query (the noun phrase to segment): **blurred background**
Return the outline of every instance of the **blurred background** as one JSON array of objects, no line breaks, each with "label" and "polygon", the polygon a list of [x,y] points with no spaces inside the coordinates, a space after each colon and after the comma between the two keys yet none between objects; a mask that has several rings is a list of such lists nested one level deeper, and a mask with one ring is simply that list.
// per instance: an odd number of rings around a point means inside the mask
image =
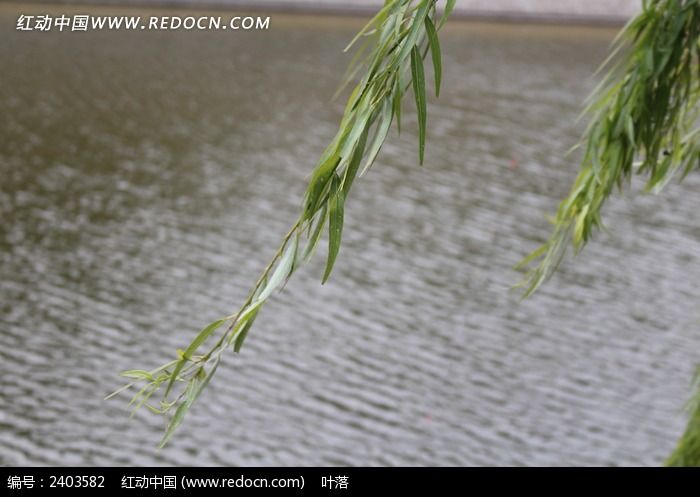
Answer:
[{"label": "blurred background", "polygon": [[[550,215],[576,176],[578,154],[566,155],[586,124],[576,119],[620,23],[637,9],[637,1],[459,1],[459,14],[442,33],[444,75],[441,99],[429,101],[426,164],[418,168],[416,119],[411,99],[406,99],[403,134],[392,131],[373,170],[358,182],[347,205],[344,241],[332,280],[321,287],[322,254],[300,272],[260,315],[240,355],[231,354],[168,447],[155,452],[164,421],[144,410],[129,420],[126,395],[107,402],[102,398],[121,384],[119,370],[160,366],[208,322],[236,310],[296,216],[311,168],[336,130],[344,102],[330,100],[351,57],[341,51],[368,16],[342,15],[378,2],[255,1],[255,10],[273,7],[269,31],[154,31],[23,32],[15,29],[20,14],[196,15],[206,11],[157,9],[147,0],[128,6],[0,3],[0,465],[659,465],[671,451],[685,424],[683,409],[700,348],[696,283],[700,278],[699,178],[691,177],[657,197],[630,192],[606,206],[608,228],[574,261],[567,259],[553,279],[531,298],[520,303],[513,265],[547,238]],[[239,10],[207,10],[206,16],[248,12],[254,2],[205,2],[208,9],[224,3]]]}]

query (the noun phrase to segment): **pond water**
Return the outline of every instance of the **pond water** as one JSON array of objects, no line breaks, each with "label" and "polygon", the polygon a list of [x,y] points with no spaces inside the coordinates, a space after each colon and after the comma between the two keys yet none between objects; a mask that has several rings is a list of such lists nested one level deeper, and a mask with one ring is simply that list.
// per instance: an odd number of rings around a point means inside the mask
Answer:
[{"label": "pond water", "polygon": [[105,402],[102,397],[120,385],[119,370],[161,365],[209,321],[235,311],[296,215],[310,170],[336,129],[343,102],[329,102],[349,58],[341,50],[361,24],[360,20],[273,15],[269,32],[152,32],[24,33],[13,30],[21,5],[0,9],[0,354],[0,464],[55,465],[658,465],[669,453],[682,430],[692,371],[700,359],[700,334],[696,282],[700,280],[699,180],[693,177],[656,197],[638,194],[639,186],[606,207],[608,229],[575,260],[568,259],[543,290],[524,302],[510,288],[520,277],[511,267],[549,234],[547,219],[574,179],[578,155],[564,156],[583,129],[576,121],[583,99],[596,82],[590,76],[605,56],[615,30],[571,27],[454,23],[443,35],[445,73],[441,99],[429,101],[426,164],[418,167],[415,114],[408,98],[401,137],[393,131],[372,171],[357,182],[347,206],[344,242],[331,282],[320,286],[324,256],[320,253],[261,314],[240,355],[229,354],[211,385],[167,448],[155,452],[164,420],[145,411],[129,420],[125,397]]}]

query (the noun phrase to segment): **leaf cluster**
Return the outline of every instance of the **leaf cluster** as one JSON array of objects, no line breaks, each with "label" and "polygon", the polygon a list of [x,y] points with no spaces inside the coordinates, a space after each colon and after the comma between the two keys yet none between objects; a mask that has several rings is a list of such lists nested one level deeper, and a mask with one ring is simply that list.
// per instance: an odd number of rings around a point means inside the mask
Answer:
[{"label": "leaf cluster", "polygon": [[698,127],[700,87],[700,0],[652,0],[643,2],[643,12],[631,20],[615,41],[615,48],[603,67],[607,66],[617,59],[591,96],[584,112],[592,116],[579,146],[584,150],[578,176],[569,195],[561,202],[554,220],[554,228],[549,240],[518,264],[521,269],[536,262],[522,283],[527,297],[553,274],[570,244],[578,253],[602,223],[601,212],[605,202],[616,189],[622,190],[635,174],[646,177],[646,191],[657,193],[679,172],[681,178],[700,167],[700,127]]}]

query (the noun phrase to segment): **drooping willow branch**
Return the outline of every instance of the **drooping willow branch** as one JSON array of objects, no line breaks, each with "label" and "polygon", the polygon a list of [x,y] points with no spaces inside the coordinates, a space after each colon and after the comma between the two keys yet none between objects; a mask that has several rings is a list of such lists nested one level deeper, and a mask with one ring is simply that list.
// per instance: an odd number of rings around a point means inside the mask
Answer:
[{"label": "drooping willow branch", "polygon": [[580,251],[596,229],[602,226],[601,209],[616,187],[622,190],[634,174],[646,176],[646,191],[659,192],[678,171],[683,177],[691,171],[700,168],[700,131],[698,127],[700,87],[700,0],[651,0],[643,2],[643,11],[628,24],[616,40],[615,49],[604,66],[622,51],[621,57],[591,96],[586,110],[592,117],[580,144],[584,150],[580,172],[569,195],[559,206],[554,222],[554,229],[548,241],[520,263],[521,268],[537,262],[524,279],[525,296],[529,295],[553,274],[571,242],[575,252]]},{"label": "drooping willow branch", "polygon": [[[438,17],[435,0],[386,0],[383,7],[350,43],[349,48],[362,38],[366,39],[355,55],[347,74],[346,82],[351,81],[358,72],[364,69],[365,73],[350,95],[337,133],[322,155],[310,179],[300,216],[286,235],[277,251],[262,273],[238,311],[205,327],[184,350],[178,350],[177,358],[151,371],[137,370],[124,371],[122,375],[133,380],[112,395],[132,387],[141,386],[129,403],[135,410],[143,406],[158,414],[172,415],[160,444],[164,446],[182,421],[187,411],[212,379],[224,352],[230,349],[239,351],[262,307],[276,290],[280,289],[302,263],[308,261],[328,224],[328,255],[322,282],[329,278],[341,245],[345,201],[357,176],[367,171],[374,162],[395,118],[400,129],[402,98],[412,86],[418,115],[419,139],[419,158],[421,165],[424,158],[426,127],[426,89],[423,60],[430,51],[435,79],[435,89],[438,96],[441,79],[441,57],[437,33],[453,9],[456,0],[447,0],[442,15]],[[156,407],[150,399],[160,391],[160,401]],[[203,353],[199,350],[207,343],[213,344]]]},{"label": "drooping willow branch", "polygon": [[[605,64],[622,52],[621,57],[591,96],[587,111],[593,115],[581,142],[584,151],[580,172],[568,197],[559,205],[550,239],[519,264],[524,268],[537,260],[537,265],[528,272],[524,281],[525,296],[529,295],[553,274],[571,242],[575,252],[579,252],[591,237],[594,229],[602,227],[601,209],[616,187],[621,190],[635,173],[647,177],[646,190],[657,193],[679,172],[681,179],[694,170],[700,170],[700,105],[700,0],[650,0],[643,2],[643,11],[628,24],[617,39],[615,49]],[[695,384],[695,397],[689,404],[690,417],[685,431],[667,465],[700,465],[700,371]]]}]

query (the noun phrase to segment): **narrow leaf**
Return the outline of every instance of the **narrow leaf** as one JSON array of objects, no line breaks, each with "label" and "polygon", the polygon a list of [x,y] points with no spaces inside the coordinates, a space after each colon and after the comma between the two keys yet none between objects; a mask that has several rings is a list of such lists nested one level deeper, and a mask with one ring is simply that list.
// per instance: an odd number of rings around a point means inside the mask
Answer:
[{"label": "narrow leaf", "polygon": [[456,2],[456,0],[447,0],[443,13],[438,25],[438,29],[442,28],[448,18],[453,10],[455,6]]},{"label": "narrow leaf", "polygon": [[207,374],[195,392],[193,402],[199,397],[203,390],[207,387],[215,373],[218,367],[219,363],[219,357],[215,361],[213,366]]},{"label": "narrow leaf", "polygon": [[251,313],[242,329],[236,336],[234,346],[234,352],[238,353],[240,350],[246,337],[256,318],[259,311],[259,307]]},{"label": "narrow leaf", "polygon": [[352,127],[351,131],[347,136],[344,142],[340,153],[341,159],[351,158],[353,152],[356,148],[363,134],[365,134],[368,127],[369,119],[371,114],[369,111],[365,111],[358,117]]},{"label": "narrow leaf", "polygon": [[143,370],[127,370],[129,371],[124,371],[120,373],[120,375],[128,378],[140,380],[144,380],[153,381],[153,377],[150,372]]},{"label": "narrow leaf", "polygon": [[[114,397],[124,391],[129,389],[137,383],[137,381],[133,381],[135,382],[130,382],[126,384],[106,396],[104,400],[108,400]],[[157,368],[148,372],[152,375],[154,375],[177,364],[179,360],[174,360],[170,362],[165,364],[164,364]]]},{"label": "narrow leaf", "polygon": [[426,115],[427,111],[426,107],[425,86],[423,62],[417,47],[414,45],[411,55],[412,81],[418,114],[419,134],[419,161],[421,165],[423,164],[425,147],[426,125]]},{"label": "narrow leaf", "polygon": [[309,219],[314,215],[318,207],[321,195],[341,159],[337,154],[330,154],[316,169],[313,174],[308,187],[306,197],[304,218]]},{"label": "narrow leaf", "polygon": [[366,162],[360,175],[363,176],[372,165],[374,162],[386,138],[391,124],[393,111],[391,102],[389,100],[385,100],[382,112],[372,144],[368,152]]},{"label": "narrow leaf", "polygon": [[326,282],[331,273],[338,253],[340,248],[343,223],[344,196],[341,188],[339,179],[336,174],[331,181],[331,196],[329,200],[329,244],[328,257],[325,272],[322,280],[322,284]]},{"label": "narrow leaf", "polygon": [[303,255],[303,260],[307,261],[311,258],[318,243],[320,239],[327,217],[327,204],[324,204],[320,212],[317,216],[316,223],[315,227],[309,238]]},{"label": "narrow leaf", "polygon": [[355,178],[364,154],[367,138],[371,125],[368,123],[360,137],[354,150],[343,177],[342,186],[343,192],[346,198]]},{"label": "narrow leaf", "polygon": [[393,114],[396,116],[397,130],[400,136],[401,128],[401,118],[402,96],[402,91],[403,87],[401,84],[401,78],[397,76],[395,84],[393,99],[392,106],[393,104]]},{"label": "narrow leaf", "polygon": [[420,3],[412,22],[411,27],[402,44],[401,50],[396,61],[400,64],[403,60],[407,59],[409,53],[414,49],[420,33],[420,27],[422,26],[428,10],[430,2],[425,0]]},{"label": "narrow leaf", "polygon": [[436,97],[439,97],[440,92],[442,68],[441,57],[441,50],[436,29],[430,17],[426,17],[425,22],[431,54],[434,71]]},{"label": "narrow leaf", "polygon": [[186,362],[202,343],[217,329],[226,321],[224,320],[218,320],[211,323],[202,330],[200,332],[191,343],[183,354],[181,359],[177,363],[176,367],[171,376],[165,391],[163,398],[166,399],[171,391],[176,381]]},{"label": "narrow leaf", "polygon": [[391,5],[390,3],[387,3],[375,15],[355,36],[351,41],[345,48],[344,51],[348,51],[354,44],[355,42],[375,25],[380,24],[387,12]]},{"label": "narrow leaf", "polygon": [[186,350],[185,349],[184,358],[189,360],[192,356],[207,338],[225,322],[224,318],[211,323],[202,330],[200,332],[190,344]]},{"label": "narrow leaf", "polygon": [[257,300],[261,302],[267,299],[273,291],[281,285],[289,275],[295,261],[298,245],[298,237],[293,237],[288,244],[282,257],[264,289],[261,292]]},{"label": "narrow leaf", "polygon": [[187,411],[193,402],[197,392],[197,380],[193,379],[188,386],[185,399],[181,402],[167,427],[164,435],[159,444],[159,448],[163,448],[167,444],[174,433],[175,429],[180,425]]}]

